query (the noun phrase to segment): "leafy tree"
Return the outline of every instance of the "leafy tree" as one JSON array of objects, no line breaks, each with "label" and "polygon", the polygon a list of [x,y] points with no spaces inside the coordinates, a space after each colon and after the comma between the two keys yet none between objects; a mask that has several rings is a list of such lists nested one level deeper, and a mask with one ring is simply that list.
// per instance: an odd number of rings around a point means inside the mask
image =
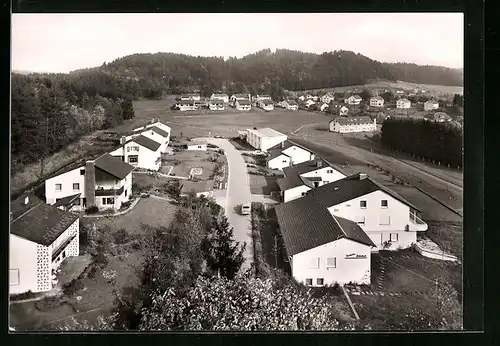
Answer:
[{"label": "leafy tree", "polygon": [[391,102],[395,101],[395,97],[393,93],[389,91],[381,94],[380,95],[384,100],[386,102]]},{"label": "leafy tree", "polygon": [[205,246],[205,257],[207,262],[207,266],[213,271],[230,279],[234,278],[240,269],[245,259],[244,258],[243,253],[247,243],[241,245],[233,239],[233,231],[224,215],[219,219],[214,219],[212,231],[207,236],[207,246]]},{"label": "leafy tree", "polygon": [[372,96],[373,96],[371,91],[370,90],[365,88],[366,89],[363,89],[359,95],[364,101],[369,101]]}]

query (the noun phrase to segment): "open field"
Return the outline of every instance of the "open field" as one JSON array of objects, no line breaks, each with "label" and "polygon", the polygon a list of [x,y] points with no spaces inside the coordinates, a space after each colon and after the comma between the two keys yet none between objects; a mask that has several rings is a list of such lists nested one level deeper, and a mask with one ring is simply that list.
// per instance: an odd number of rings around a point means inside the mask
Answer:
[{"label": "open field", "polygon": [[[11,325],[18,330],[51,329],[57,329],[58,326],[67,325],[71,326],[72,321],[68,317],[75,315],[76,321],[94,321],[100,315],[108,315],[113,307],[114,295],[114,288],[131,292],[138,289],[139,281],[139,275],[143,258],[143,250],[134,244],[139,238],[145,235],[141,225],[146,225],[156,227],[169,227],[176,209],[174,205],[162,200],[152,198],[143,199],[127,214],[112,218],[102,218],[82,219],[81,224],[89,226],[95,223],[98,229],[104,226],[109,226],[111,234],[106,235],[111,239],[107,244],[106,258],[108,262],[103,268],[92,265],[96,270],[92,273],[88,272],[78,279],[78,284],[71,294],[66,294],[61,298],[56,298],[58,303],[42,312],[37,307],[36,302],[20,303],[11,306]],[[121,229],[126,229],[126,240],[118,242],[113,233]],[[108,275],[114,273],[115,278],[110,281]]]},{"label": "open field", "polygon": [[316,91],[327,92],[343,92],[356,89],[356,88],[362,90],[363,88],[374,89],[401,89],[410,91],[415,88],[423,88],[430,93],[439,94],[463,94],[463,87],[457,86],[447,86],[435,85],[419,84],[401,81],[397,81],[396,83],[387,81],[379,81],[379,82],[362,85],[345,86],[332,88],[319,89],[307,90],[303,92],[312,92]]}]

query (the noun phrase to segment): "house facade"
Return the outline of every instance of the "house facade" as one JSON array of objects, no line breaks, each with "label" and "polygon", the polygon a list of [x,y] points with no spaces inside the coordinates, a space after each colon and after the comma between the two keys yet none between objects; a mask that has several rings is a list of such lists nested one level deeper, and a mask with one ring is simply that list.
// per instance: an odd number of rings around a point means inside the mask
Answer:
[{"label": "house facade", "polygon": [[306,107],[308,107],[308,108],[313,105],[317,103],[311,99],[308,99],[305,103]]},{"label": "house facade", "polygon": [[340,117],[335,118],[329,122],[329,130],[332,132],[344,133],[361,132],[368,132],[376,130],[376,119],[371,120],[371,118],[367,116],[361,117],[354,117],[350,118]]},{"label": "house facade", "polygon": [[437,101],[433,100],[430,100],[424,103],[424,110],[426,111],[430,111],[435,110],[439,108],[439,103]]},{"label": "house facade", "polygon": [[69,206],[68,210],[82,211],[91,206],[96,206],[100,209],[112,209],[116,210],[120,209],[123,202],[129,201],[132,193],[132,173],[134,166],[124,162],[120,158],[114,157],[109,154],[105,154],[94,160],[89,160],[85,164],[73,169],[68,170],[53,177],[45,180],[45,191],[46,203],[51,205],[58,204],[64,198],[72,196],[77,196],[72,200],[73,205]]},{"label": "house facade", "polygon": [[359,105],[362,100],[362,98],[358,95],[353,95],[346,99],[345,98],[345,103],[352,105]]},{"label": "house facade", "polygon": [[214,101],[217,100],[221,101],[225,103],[229,103],[229,96],[226,94],[212,94],[210,98],[210,100]]},{"label": "house facade", "polygon": [[286,167],[290,166],[292,161],[291,159],[292,158],[287,155],[282,153],[276,153],[278,154],[272,156],[268,158],[267,163],[267,167],[271,169],[281,170],[285,167]]},{"label": "house facade", "polygon": [[329,108],[329,105],[327,103],[323,103],[320,107],[320,111],[324,112],[325,111]]},{"label": "house facade", "polygon": [[324,103],[328,104],[332,101],[334,100],[334,96],[330,93],[328,93],[326,94],[321,97],[321,101]]},{"label": "house facade", "polygon": [[218,99],[214,99],[210,101],[209,108],[211,110],[223,110],[225,109],[225,105],[223,100]]},{"label": "house facade", "polygon": [[249,94],[234,94],[229,98],[230,102],[234,105],[237,100],[248,100],[250,103],[251,99],[251,95]]},{"label": "house facade", "polygon": [[199,142],[193,141],[193,142],[187,145],[187,150],[202,151],[207,151],[207,143],[203,142]]},{"label": "house facade", "polygon": [[396,108],[399,109],[409,109],[411,106],[411,101],[405,98],[401,98],[396,101]]},{"label": "house facade", "polygon": [[186,111],[195,110],[199,108],[196,105],[194,100],[189,99],[187,100],[181,100],[176,103],[177,108],[181,111]]},{"label": "house facade", "polygon": [[202,97],[198,94],[183,94],[185,95],[181,95],[180,100],[183,101],[188,100],[199,101],[201,98]]},{"label": "house facade", "polygon": [[347,107],[343,106],[342,106],[339,111],[339,115],[342,116],[346,116],[348,113],[349,109]]},{"label": "house facade", "polygon": [[[125,142],[117,149],[109,153],[112,157],[117,157],[135,167],[149,170],[158,171],[161,166],[161,144],[141,134],[140,136],[135,137],[130,140]],[[148,129],[146,132],[150,132]]]},{"label": "house facade", "polygon": [[54,273],[66,258],[79,255],[79,217],[74,214],[65,212],[47,204],[33,195],[25,195],[11,203],[10,210],[9,263],[9,294],[18,294],[30,291],[34,293],[51,291],[57,283]]},{"label": "house facade", "polygon": [[281,170],[285,167],[302,163],[307,161],[314,160],[315,154],[304,148],[300,146],[290,143],[288,140],[276,146],[269,149],[269,155],[267,159],[267,164],[268,168]]},{"label": "house facade", "polygon": [[384,103],[384,99],[382,97],[378,96],[374,97],[373,96],[370,100],[370,106],[375,107],[383,107]]},{"label": "house facade", "polygon": [[319,286],[339,284],[343,285],[351,282],[359,284],[370,284],[371,278],[371,248],[375,245],[359,226],[352,221],[331,215],[314,197],[306,196],[306,197],[287,203],[279,205],[275,207],[278,222],[293,276],[297,281],[309,286]]},{"label": "house facade", "polygon": [[306,96],[304,95],[302,95],[297,98],[301,101],[305,101],[306,100]]},{"label": "house facade", "polygon": [[243,99],[239,99],[235,101],[235,108],[238,110],[243,111],[247,111],[251,110],[251,104],[249,100]]},{"label": "house facade", "polygon": [[317,188],[307,193],[314,196],[332,215],[350,220],[357,223],[370,238],[375,246],[371,251],[377,251],[385,248],[389,250],[406,249],[416,242],[417,231],[427,231],[428,225],[418,217],[419,210],[406,200],[393,191],[371,180],[366,174],[359,173]]},{"label": "house facade", "polygon": [[258,101],[259,107],[266,111],[270,111],[274,110],[274,108],[273,101],[270,99],[262,99]]},{"label": "house facade", "polygon": [[266,152],[272,147],[281,143],[287,140],[287,136],[277,131],[270,128],[262,128],[260,129],[247,129],[247,133],[246,140],[250,145],[259,150]]},{"label": "house facade", "polygon": [[283,108],[294,111],[298,110],[298,105],[295,101],[291,100],[286,100],[281,103]]}]

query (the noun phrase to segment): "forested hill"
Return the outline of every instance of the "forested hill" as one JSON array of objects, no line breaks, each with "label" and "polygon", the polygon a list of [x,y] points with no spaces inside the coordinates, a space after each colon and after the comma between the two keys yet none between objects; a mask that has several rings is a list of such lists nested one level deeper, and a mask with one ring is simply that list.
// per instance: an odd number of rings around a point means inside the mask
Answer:
[{"label": "forested hill", "polygon": [[431,65],[422,66],[414,64],[404,63],[384,63],[383,65],[393,73],[397,78],[399,80],[412,83],[437,85],[454,86],[463,86],[463,69],[454,69],[438,66],[429,66]]}]

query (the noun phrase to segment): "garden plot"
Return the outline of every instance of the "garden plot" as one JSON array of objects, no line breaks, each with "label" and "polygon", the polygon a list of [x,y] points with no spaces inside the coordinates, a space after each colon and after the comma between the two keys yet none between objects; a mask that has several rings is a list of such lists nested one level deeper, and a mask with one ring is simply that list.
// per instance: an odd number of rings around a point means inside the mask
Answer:
[{"label": "garden plot", "polygon": [[[205,152],[195,151],[178,151],[164,159],[162,166],[172,166],[173,168],[170,173],[170,175],[182,177],[189,177],[192,173],[194,168],[197,178],[204,180],[208,180],[212,174],[220,154],[210,151]],[[162,173],[167,173],[170,168],[166,167],[162,167]]]}]

